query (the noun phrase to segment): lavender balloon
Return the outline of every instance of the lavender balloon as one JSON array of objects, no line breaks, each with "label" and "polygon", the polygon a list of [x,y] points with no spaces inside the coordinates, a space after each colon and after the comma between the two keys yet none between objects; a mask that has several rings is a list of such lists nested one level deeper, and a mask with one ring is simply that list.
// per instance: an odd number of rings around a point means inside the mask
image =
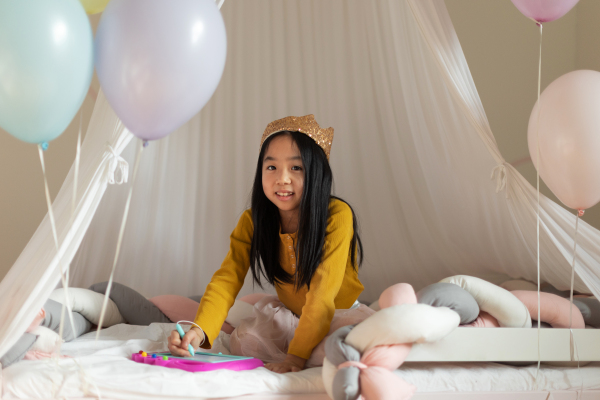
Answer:
[{"label": "lavender balloon", "polygon": [[205,105],[216,90],[224,69],[226,54],[226,34],[223,19],[213,0],[111,0],[103,13],[97,31],[95,47],[96,68],[101,86],[109,103],[127,128],[136,136],[144,140],[155,140],[164,137],[185,123]]},{"label": "lavender balloon", "polygon": [[579,0],[511,0],[518,10],[527,17],[541,23],[553,21],[562,17],[568,12],[577,4]]}]

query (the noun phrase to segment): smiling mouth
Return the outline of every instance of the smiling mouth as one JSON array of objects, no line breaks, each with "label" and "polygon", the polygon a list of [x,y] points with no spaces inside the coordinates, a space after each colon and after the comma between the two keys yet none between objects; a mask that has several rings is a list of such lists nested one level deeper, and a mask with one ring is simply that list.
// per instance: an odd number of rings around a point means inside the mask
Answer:
[{"label": "smiling mouth", "polygon": [[276,195],[282,197],[288,197],[294,194],[293,192],[276,192]]}]

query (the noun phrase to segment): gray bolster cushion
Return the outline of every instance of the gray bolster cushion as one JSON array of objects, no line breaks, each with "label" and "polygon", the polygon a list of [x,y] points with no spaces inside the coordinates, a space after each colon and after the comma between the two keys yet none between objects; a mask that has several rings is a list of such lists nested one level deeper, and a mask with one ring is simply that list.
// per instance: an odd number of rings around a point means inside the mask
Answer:
[{"label": "gray bolster cushion", "polygon": [[471,294],[456,284],[439,282],[428,286],[422,289],[416,294],[418,303],[425,304],[435,307],[447,307],[453,310],[459,314],[461,325],[472,323],[478,317],[480,310],[476,301]]},{"label": "gray bolster cushion", "polygon": [[[113,282],[109,297],[117,305],[118,309],[122,316],[129,324],[146,326],[152,323],[171,323],[172,321],[168,319],[162,311],[138,292],[124,285]],[[90,290],[103,294],[105,294],[108,282],[97,283],[89,287]]]}]

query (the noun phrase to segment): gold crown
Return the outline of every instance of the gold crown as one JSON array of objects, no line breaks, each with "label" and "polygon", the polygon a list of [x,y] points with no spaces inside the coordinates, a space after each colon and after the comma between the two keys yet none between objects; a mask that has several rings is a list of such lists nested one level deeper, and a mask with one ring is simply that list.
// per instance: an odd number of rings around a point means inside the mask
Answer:
[{"label": "gold crown", "polygon": [[324,151],[328,160],[329,158],[334,133],[334,129],[330,127],[326,129],[321,128],[314,118],[313,113],[302,117],[289,116],[272,122],[268,124],[263,134],[260,147],[262,148],[264,141],[270,136],[276,133],[284,131],[296,131],[301,132],[312,138]]}]

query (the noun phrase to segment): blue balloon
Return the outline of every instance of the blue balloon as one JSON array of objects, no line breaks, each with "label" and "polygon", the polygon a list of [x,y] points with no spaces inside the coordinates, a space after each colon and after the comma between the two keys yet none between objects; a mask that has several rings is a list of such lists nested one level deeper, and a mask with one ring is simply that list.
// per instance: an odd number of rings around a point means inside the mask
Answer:
[{"label": "blue balloon", "polygon": [[12,135],[21,140],[32,143],[42,143],[55,139],[64,131],[78,111],[88,91],[93,72],[93,36],[89,20],[79,0],[0,0],[0,126]]}]

